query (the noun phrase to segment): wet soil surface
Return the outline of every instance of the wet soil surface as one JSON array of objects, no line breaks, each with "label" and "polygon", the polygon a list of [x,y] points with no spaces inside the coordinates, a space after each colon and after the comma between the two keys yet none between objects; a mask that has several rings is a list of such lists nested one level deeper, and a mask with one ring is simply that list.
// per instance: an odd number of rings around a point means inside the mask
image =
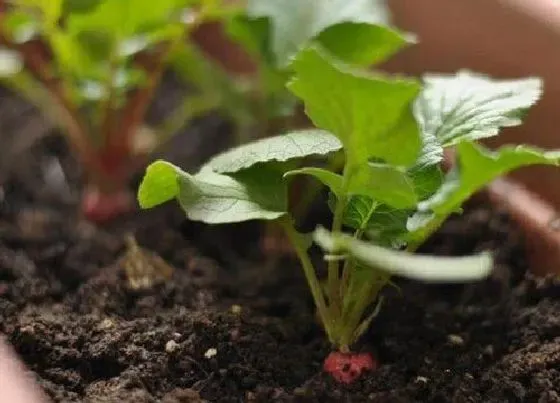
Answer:
[{"label": "wet soil surface", "polygon": [[[124,217],[107,228],[98,228],[81,220],[75,213],[76,191],[71,185],[67,193],[63,185],[77,181],[58,141],[47,138],[27,155],[27,175],[11,175],[1,188],[0,207],[0,332],[5,333],[51,399],[62,402],[448,402],[560,402],[560,281],[528,276],[519,234],[504,215],[480,206],[470,206],[464,216],[451,219],[423,250],[439,254],[460,255],[491,248],[499,261],[494,274],[488,281],[470,285],[438,286],[398,281],[400,290],[387,289],[386,305],[358,348],[374,352],[380,363],[379,369],[350,386],[338,385],[321,372],[322,361],[329,350],[314,315],[311,301],[298,265],[289,258],[275,259],[261,255],[258,224],[211,227],[185,221],[181,212],[173,205]],[[129,288],[122,258],[126,234],[134,234],[140,246],[159,255],[175,269],[170,278],[141,291]],[[194,132],[204,133],[209,143],[221,127],[211,120],[199,122]],[[44,163],[56,161],[68,175],[44,177]]]}]

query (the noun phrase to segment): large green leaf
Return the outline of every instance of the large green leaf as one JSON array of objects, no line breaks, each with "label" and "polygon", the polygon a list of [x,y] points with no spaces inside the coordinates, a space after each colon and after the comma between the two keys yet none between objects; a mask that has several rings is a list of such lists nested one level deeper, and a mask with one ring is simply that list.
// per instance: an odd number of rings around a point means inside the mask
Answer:
[{"label": "large green leaf", "polygon": [[341,149],[342,145],[336,137],[326,131],[318,130],[301,130],[259,140],[243,145],[237,147],[218,155],[213,158],[205,165],[216,172],[223,173],[233,173],[250,167],[256,164],[275,161],[282,162],[314,155],[326,155]]},{"label": "large green leaf", "polygon": [[265,220],[277,219],[286,213],[287,205],[286,187],[282,180],[281,173],[270,167],[264,166],[254,170],[245,170],[234,176],[219,174],[208,169],[202,170],[195,175],[191,175],[164,161],[155,161],[147,170],[138,192],[139,203],[142,208],[149,208],[169,200],[175,197],[187,215],[189,219],[211,224],[239,222],[258,219]]},{"label": "large green leaf", "polygon": [[411,103],[418,93],[420,86],[414,79],[392,79],[383,75],[358,72],[345,65],[337,62],[317,47],[310,47],[300,52],[292,64],[296,74],[289,84],[289,89],[304,101],[307,114],[318,127],[329,131],[341,139],[350,165],[361,165],[371,158],[376,157],[394,165],[411,165],[416,159],[421,147],[421,142],[418,129],[411,111]]},{"label": "large green leaf", "polygon": [[388,26],[389,14],[385,0],[249,0],[247,6],[248,16],[253,19],[268,18],[271,26],[268,33],[270,45],[278,66],[282,68],[286,67],[299,50],[316,38],[336,55],[349,62],[369,64],[382,60],[397,51],[406,43],[406,39]]},{"label": "large green leaf", "polygon": [[320,227],[315,233],[314,239],[323,249],[330,253],[337,254],[344,253],[355,259],[362,264],[370,267],[375,270],[379,270],[391,274],[428,282],[443,282],[447,283],[480,280],[490,275],[493,267],[493,261],[491,255],[487,253],[468,257],[442,257],[410,254],[406,252],[387,249],[367,242],[361,241],[344,234],[332,234]]},{"label": "large green leaf", "polygon": [[470,141],[497,135],[500,128],[519,125],[528,109],[540,98],[542,91],[542,81],[537,78],[532,78],[509,80],[493,80],[487,77],[466,71],[461,71],[454,75],[428,75],[424,78],[425,86],[414,107],[415,113],[422,130],[427,134],[436,137],[440,143],[447,147],[465,141]]},{"label": "large green leaf", "polygon": [[358,167],[356,171],[350,177],[348,188],[348,193],[356,195],[363,195],[371,197],[376,200],[397,208],[408,208],[416,206],[418,200],[413,182],[407,175],[406,170],[386,164],[374,163],[367,163]]},{"label": "large green leaf", "polygon": [[490,151],[480,145],[470,142],[464,142],[457,145],[457,165],[447,174],[443,183],[439,189],[433,196],[418,204],[419,212],[409,221],[410,239],[417,242],[423,241],[433,230],[440,223],[448,216],[459,209],[464,202],[494,179],[522,166],[541,164],[548,165],[560,165],[560,151],[546,151],[526,146],[506,146],[494,151]]}]

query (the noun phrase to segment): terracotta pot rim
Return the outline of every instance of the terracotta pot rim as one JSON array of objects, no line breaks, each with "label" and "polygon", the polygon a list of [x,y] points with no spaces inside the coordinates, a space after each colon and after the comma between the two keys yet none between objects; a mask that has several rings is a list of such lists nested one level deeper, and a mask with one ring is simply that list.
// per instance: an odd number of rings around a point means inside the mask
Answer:
[{"label": "terracotta pot rim", "polygon": [[514,179],[505,177],[495,180],[480,193],[490,205],[507,213],[514,222],[519,227],[524,238],[524,244],[531,272],[537,276],[556,275],[560,274],[560,212],[550,203],[536,193],[530,190],[520,182]]}]

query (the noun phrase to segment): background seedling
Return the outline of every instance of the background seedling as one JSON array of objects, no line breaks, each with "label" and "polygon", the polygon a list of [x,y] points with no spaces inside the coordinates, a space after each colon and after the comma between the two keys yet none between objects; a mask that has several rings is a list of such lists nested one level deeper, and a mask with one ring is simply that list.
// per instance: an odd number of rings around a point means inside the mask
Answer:
[{"label": "background seedling", "polygon": [[[181,47],[190,34],[202,21],[230,12],[229,8],[209,0],[118,1],[110,0],[73,1],[69,0],[1,0],[0,5],[0,80],[33,103],[53,121],[67,137],[87,176],[87,183],[83,197],[83,211],[91,220],[104,221],[132,207],[127,187],[129,178],[143,163],[143,159],[169,136],[160,134],[165,130],[144,127],[144,118],[164,71],[176,49]],[[181,119],[174,114],[162,125],[168,132],[176,131],[176,121],[195,116],[216,107],[218,102],[210,93],[191,98],[178,110],[184,112]]]}]

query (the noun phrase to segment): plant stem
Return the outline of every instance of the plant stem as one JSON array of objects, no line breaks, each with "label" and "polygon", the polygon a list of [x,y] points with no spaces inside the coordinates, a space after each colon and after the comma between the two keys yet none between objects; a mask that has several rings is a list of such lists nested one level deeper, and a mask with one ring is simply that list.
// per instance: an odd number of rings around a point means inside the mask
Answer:
[{"label": "plant stem", "polygon": [[[341,309],[341,304],[339,262],[336,258],[328,262],[328,293],[331,310],[335,317],[340,315]],[[350,174],[350,170],[346,164],[343,171],[342,188],[341,194],[337,198],[334,211],[333,222],[331,229],[331,233],[336,233],[341,232],[343,222],[344,212],[348,201],[347,190]]]},{"label": "plant stem", "polygon": [[[344,264],[342,272],[342,279],[340,287],[341,289],[340,293],[342,299],[344,298],[348,285],[350,278],[350,274],[353,268],[353,265],[349,259],[347,259]],[[360,227],[355,231],[353,235],[355,239],[360,239],[365,231],[370,220],[377,207],[377,203],[372,203],[372,204],[367,214]]]},{"label": "plant stem", "polygon": [[292,219],[290,216],[286,216],[278,220],[283,227],[290,241],[294,247],[303,269],[307,281],[326,333],[330,341],[334,343],[333,334],[333,319],[327,305],[321,285],[316,275],[315,270],[307,252],[307,247],[294,227]]},{"label": "plant stem", "polygon": [[389,281],[389,277],[381,277],[377,281],[373,281],[369,284],[366,284],[358,296],[353,296],[357,302],[347,314],[343,320],[342,331],[338,339],[339,346],[349,346],[355,342],[354,338],[355,332],[360,323],[365,311],[370,304],[374,301],[378,294]]}]

